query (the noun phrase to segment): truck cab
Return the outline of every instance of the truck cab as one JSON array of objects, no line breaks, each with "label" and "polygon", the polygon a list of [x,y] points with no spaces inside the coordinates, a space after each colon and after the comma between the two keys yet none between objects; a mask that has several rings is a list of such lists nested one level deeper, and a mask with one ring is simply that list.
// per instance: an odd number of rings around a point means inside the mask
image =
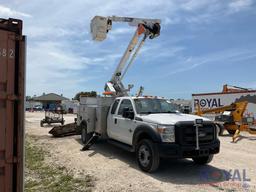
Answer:
[{"label": "truck cab", "polygon": [[202,164],[209,163],[212,159],[214,154],[219,152],[220,143],[217,136],[217,132],[215,124],[211,121],[209,119],[193,115],[179,113],[169,101],[165,99],[156,97],[117,97],[111,106],[107,118],[107,134],[110,141],[120,144],[117,146],[124,146],[131,151],[136,153],[137,162],[143,171],[152,172],[158,168],[160,157],[177,158],[192,158],[195,163]]}]

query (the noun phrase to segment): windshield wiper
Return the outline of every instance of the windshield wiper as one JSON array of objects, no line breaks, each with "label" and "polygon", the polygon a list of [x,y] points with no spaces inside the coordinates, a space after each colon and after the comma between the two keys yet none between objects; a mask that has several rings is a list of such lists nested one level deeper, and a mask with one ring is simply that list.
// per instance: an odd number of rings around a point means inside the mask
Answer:
[{"label": "windshield wiper", "polygon": [[153,114],[166,113],[177,113],[174,111],[165,111],[163,112],[140,112],[140,114]]},{"label": "windshield wiper", "polygon": [[161,112],[164,113],[177,113],[174,111],[168,111],[166,112]]},{"label": "windshield wiper", "polygon": [[140,112],[140,114],[151,114],[153,112]]}]

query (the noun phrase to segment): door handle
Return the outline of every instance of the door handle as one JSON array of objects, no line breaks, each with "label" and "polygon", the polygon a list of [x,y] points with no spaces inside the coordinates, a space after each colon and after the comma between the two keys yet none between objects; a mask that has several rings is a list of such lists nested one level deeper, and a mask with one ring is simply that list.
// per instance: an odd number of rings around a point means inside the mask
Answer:
[{"label": "door handle", "polygon": [[117,123],[117,119],[115,117],[114,122],[116,125]]}]

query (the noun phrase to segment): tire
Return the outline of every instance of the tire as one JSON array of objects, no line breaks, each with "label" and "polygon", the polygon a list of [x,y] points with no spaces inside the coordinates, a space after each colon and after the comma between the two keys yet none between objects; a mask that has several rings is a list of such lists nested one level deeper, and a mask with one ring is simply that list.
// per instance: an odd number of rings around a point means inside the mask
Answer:
[{"label": "tire", "polygon": [[137,147],[136,148],[136,156],[137,162],[141,170],[147,172],[153,172],[157,170],[158,169],[160,160],[159,153],[157,145],[150,140],[146,139],[144,139],[139,142]]},{"label": "tire", "polygon": [[87,140],[87,128],[85,124],[81,124],[81,140],[83,144],[86,144]]},{"label": "tire", "polygon": [[221,124],[216,124],[218,132],[217,134],[220,136],[223,136],[223,133],[225,129],[223,125]]},{"label": "tire", "polygon": [[83,144],[86,144],[91,137],[92,137],[92,133],[87,133],[87,125],[83,123],[81,125],[81,140]]},{"label": "tire", "polygon": [[40,125],[42,128],[44,124],[43,121],[40,121]]},{"label": "tire", "polygon": [[234,135],[236,131],[237,130],[228,130],[227,128],[227,130],[230,135]]},{"label": "tire", "polygon": [[209,156],[198,157],[192,158],[195,163],[199,165],[203,165],[207,164],[211,162],[213,158],[213,155],[209,155]]}]

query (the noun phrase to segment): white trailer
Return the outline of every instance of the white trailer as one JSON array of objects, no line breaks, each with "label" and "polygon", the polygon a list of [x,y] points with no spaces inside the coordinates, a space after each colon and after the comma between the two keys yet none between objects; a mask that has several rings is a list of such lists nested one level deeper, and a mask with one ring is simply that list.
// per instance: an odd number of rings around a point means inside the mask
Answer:
[{"label": "white trailer", "polygon": [[256,90],[244,90],[246,91],[228,92],[206,93],[196,94],[192,94],[192,109],[194,113],[197,104],[199,104],[201,109],[210,109],[224,106],[229,105],[232,103],[242,101],[248,101],[247,111],[243,114],[247,117],[252,117],[256,118]]}]

